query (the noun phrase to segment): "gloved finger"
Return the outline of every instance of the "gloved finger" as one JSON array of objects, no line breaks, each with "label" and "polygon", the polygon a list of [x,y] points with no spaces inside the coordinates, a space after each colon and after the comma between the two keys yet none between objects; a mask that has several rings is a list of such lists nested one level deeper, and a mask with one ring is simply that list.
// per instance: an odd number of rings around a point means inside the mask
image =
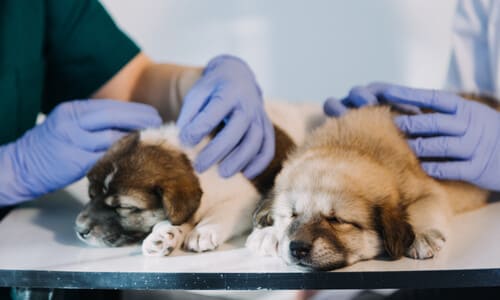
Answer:
[{"label": "gloved finger", "polygon": [[324,103],[323,107],[324,111],[328,116],[339,117],[346,113],[348,109],[345,105],[341,103],[341,101],[336,99],[332,97],[329,97]]},{"label": "gloved finger", "polygon": [[233,100],[237,97],[231,90],[227,90],[218,92],[212,96],[206,106],[195,116],[193,120],[184,127],[181,128],[180,137],[182,143],[191,146],[198,144],[202,139],[215,129],[230,113],[235,108],[232,104]]},{"label": "gloved finger", "polygon": [[131,114],[140,112],[140,113],[158,116],[157,110],[152,106],[147,104],[135,102],[128,102],[116,100],[106,99],[92,99],[88,100],[78,100],[67,103],[72,104],[76,114],[79,117],[97,112],[105,111],[111,114],[119,110],[126,111],[130,112]]},{"label": "gloved finger", "polygon": [[184,99],[179,116],[176,123],[177,123],[178,128],[183,128],[194,119],[197,114],[203,109],[210,99],[211,95],[215,93],[217,88],[214,77],[209,75],[204,75],[198,80],[188,92]]},{"label": "gloved finger", "polygon": [[383,97],[390,103],[408,104],[423,108],[431,109],[438,112],[449,113],[454,113],[457,109],[460,98],[453,94],[447,92],[434,90],[417,89],[404,87],[399,87],[395,86],[389,88],[383,93]]},{"label": "gloved finger", "polygon": [[119,102],[119,105],[114,106],[112,109],[105,109],[88,112],[79,116],[78,120],[77,120],[81,128],[88,131],[96,131],[108,129],[135,130],[153,127],[157,127],[162,124],[162,120],[157,110],[148,106],[128,105],[134,103],[129,103]]},{"label": "gloved finger", "polygon": [[240,171],[242,169],[253,159],[260,149],[262,144],[264,135],[263,130],[263,126],[260,120],[256,120],[251,123],[250,127],[237,147],[220,163],[219,168],[219,172],[221,176],[225,177],[229,177]]},{"label": "gloved finger", "polygon": [[95,132],[81,131],[76,135],[71,135],[72,143],[76,145],[81,149],[91,152],[98,152],[105,151],[110,148],[113,144],[128,133],[122,131],[109,129],[108,130],[96,131]]},{"label": "gloved finger", "polygon": [[262,121],[264,128],[264,139],[261,148],[258,153],[256,157],[252,160],[244,170],[243,173],[247,178],[251,179],[255,177],[265,170],[266,168],[272,160],[275,154],[275,135],[273,126],[270,120],[265,115],[262,117]]},{"label": "gloved finger", "polygon": [[196,171],[201,173],[214,164],[218,162],[223,158],[238,144],[245,133],[248,129],[250,121],[248,119],[245,113],[238,109],[236,109],[231,115],[227,124],[198,155],[194,164]]},{"label": "gloved finger", "polygon": [[453,116],[439,113],[428,114],[409,116],[403,115],[395,118],[395,122],[402,132],[409,135],[418,136],[445,135],[454,136],[463,136],[467,129],[468,124],[456,120]]},{"label": "gloved finger", "polygon": [[[384,99],[383,93],[391,87],[398,87],[402,88],[403,86],[392,84],[380,82],[375,82],[368,85],[366,89],[371,93],[376,96],[379,104],[389,104],[385,98]],[[392,103],[391,107],[392,106],[403,112],[411,114],[420,114],[421,110],[417,106],[406,104],[402,104]]]},{"label": "gloved finger", "polygon": [[466,180],[465,175],[466,170],[471,167],[471,161],[457,161],[455,162],[425,162],[421,164],[424,171],[430,176],[438,179],[449,180]]},{"label": "gloved finger", "polygon": [[434,157],[438,158],[461,159],[470,159],[472,156],[477,145],[473,143],[463,143],[461,138],[457,137],[431,137],[429,138],[419,138],[408,141],[409,146],[418,157]]},{"label": "gloved finger", "polygon": [[341,101],[348,106],[359,108],[360,107],[368,105],[374,105],[378,104],[377,94],[373,92],[375,91],[366,87],[358,86],[351,89],[348,96]]},{"label": "gloved finger", "polygon": [[391,85],[386,83],[378,82],[373,82],[366,86],[357,86],[351,89],[347,97],[343,98],[341,101],[346,107],[351,108],[358,108],[367,105],[375,105],[381,102],[379,98],[384,90],[385,90]]}]

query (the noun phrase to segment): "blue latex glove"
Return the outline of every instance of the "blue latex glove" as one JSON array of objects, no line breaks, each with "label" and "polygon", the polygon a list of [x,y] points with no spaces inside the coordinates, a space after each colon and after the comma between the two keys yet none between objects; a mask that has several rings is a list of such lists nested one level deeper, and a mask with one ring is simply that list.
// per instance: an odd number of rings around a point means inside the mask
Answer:
[{"label": "blue latex glove", "polygon": [[48,115],[45,121],[24,134],[21,138],[12,143],[0,147],[0,206],[13,204],[36,197],[65,186],[84,176],[89,169],[104,153],[110,146],[128,131],[161,125],[161,119],[157,111],[148,105],[107,100],[68,101],[59,105]]},{"label": "blue latex glove", "polygon": [[441,179],[461,180],[469,182],[486,189],[500,191],[500,113],[483,104],[466,100],[454,94],[441,91],[415,89],[400,87],[392,87],[383,94],[390,103],[400,103],[414,105],[419,107],[433,109],[435,113],[410,116],[401,116],[396,119],[396,123],[402,131],[411,136],[420,136],[415,139],[409,140],[409,144],[418,157],[446,158],[450,160],[443,162],[422,162],[423,169],[431,176]]},{"label": "blue latex glove", "polygon": [[[351,89],[348,96],[340,100],[331,97],[326,100],[324,104],[324,111],[328,116],[338,117],[344,114],[349,109],[362,107],[367,105],[371,106],[386,103],[387,101],[382,94],[389,88],[395,86],[390,84],[376,82],[365,86],[358,86]],[[396,103],[390,103],[403,112],[414,114],[421,113],[418,107],[411,105]]]},{"label": "blue latex glove", "polygon": [[[486,189],[500,191],[500,113],[482,104],[464,99],[454,94],[442,91],[415,89],[393,85],[388,85],[376,91],[376,97],[392,104],[415,106],[421,108],[432,109],[434,113],[397,117],[395,121],[399,128],[410,137],[409,144],[418,157],[447,159],[445,161],[423,162],[422,167],[429,175],[439,179],[460,180],[469,182]],[[357,103],[373,103],[373,95],[371,95],[363,99],[356,100]]]},{"label": "blue latex glove", "polygon": [[252,72],[245,62],[235,57],[224,55],[212,59],[206,67],[201,78],[194,85],[185,98],[177,124],[181,130],[180,134],[181,142],[191,147],[196,145],[222,122],[226,125],[199,154],[194,163],[195,171],[202,172],[219,161],[219,172],[222,177],[229,177],[243,169],[244,175],[249,178],[253,178],[265,169],[274,156],[275,144],[273,127],[265,112],[261,91]]}]

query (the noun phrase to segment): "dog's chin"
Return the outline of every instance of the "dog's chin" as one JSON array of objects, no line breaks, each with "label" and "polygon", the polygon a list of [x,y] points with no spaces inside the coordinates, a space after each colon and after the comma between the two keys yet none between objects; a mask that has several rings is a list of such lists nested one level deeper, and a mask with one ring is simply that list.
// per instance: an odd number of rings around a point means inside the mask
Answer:
[{"label": "dog's chin", "polygon": [[302,265],[301,266],[308,269],[308,270],[321,271],[329,271],[342,268],[348,265],[346,264],[348,263],[340,261],[342,262],[318,262],[306,263]]},{"label": "dog's chin", "polygon": [[77,232],[77,237],[82,241],[88,245],[96,247],[121,247],[135,245],[139,244],[146,236],[146,233],[119,234],[108,234],[103,236],[99,236],[91,234],[92,233],[85,235],[87,236],[83,236]]},{"label": "dog's chin", "polygon": [[309,260],[310,259],[302,259],[300,260],[292,260],[288,263],[293,266],[303,271],[328,271],[345,267],[348,264],[344,261],[331,262],[325,261],[321,261],[321,262]]}]

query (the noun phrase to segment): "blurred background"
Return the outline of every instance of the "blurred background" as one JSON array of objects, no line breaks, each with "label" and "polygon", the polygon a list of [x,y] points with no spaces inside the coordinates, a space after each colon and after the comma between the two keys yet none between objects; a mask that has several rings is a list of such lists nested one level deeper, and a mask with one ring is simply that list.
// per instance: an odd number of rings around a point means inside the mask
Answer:
[{"label": "blurred background", "polygon": [[279,98],[291,101],[322,101],[329,96],[341,97],[345,95],[352,86],[377,81],[385,81],[418,87],[439,88],[444,86],[450,52],[451,30],[456,0],[437,1],[433,0],[316,0],[312,1],[300,0],[212,0],[208,1],[194,0],[102,0],[117,23],[156,61],[198,65],[205,65],[208,60],[217,54],[228,53],[243,57],[254,70],[267,98]]}]

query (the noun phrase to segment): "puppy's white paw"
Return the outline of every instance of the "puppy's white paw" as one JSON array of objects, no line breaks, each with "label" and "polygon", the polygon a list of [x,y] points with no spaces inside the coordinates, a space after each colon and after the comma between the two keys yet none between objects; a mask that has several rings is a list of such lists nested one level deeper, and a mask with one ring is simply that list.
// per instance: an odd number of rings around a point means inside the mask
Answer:
[{"label": "puppy's white paw", "polygon": [[274,227],[265,227],[263,228],[255,228],[252,232],[248,237],[246,243],[246,247],[258,254],[264,256],[278,256],[278,251],[279,241],[274,231]]},{"label": "puppy's white paw", "polygon": [[168,222],[160,222],[154,226],[153,230],[144,240],[142,244],[142,251],[143,255],[148,256],[164,256],[168,255],[176,248],[180,241],[182,236],[182,231],[179,227],[173,225]]},{"label": "puppy's white paw", "polygon": [[199,228],[195,228],[189,233],[184,241],[183,248],[186,250],[196,252],[201,252],[213,250],[217,248],[218,246],[217,232],[215,228],[207,227],[203,227]]},{"label": "puppy's white paw", "polygon": [[445,243],[446,239],[444,235],[439,230],[435,229],[430,229],[420,233],[416,233],[414,242],[409,248],[406,253],[408,257],[416,259],[425,259],[434,257],[441,250]]}]

